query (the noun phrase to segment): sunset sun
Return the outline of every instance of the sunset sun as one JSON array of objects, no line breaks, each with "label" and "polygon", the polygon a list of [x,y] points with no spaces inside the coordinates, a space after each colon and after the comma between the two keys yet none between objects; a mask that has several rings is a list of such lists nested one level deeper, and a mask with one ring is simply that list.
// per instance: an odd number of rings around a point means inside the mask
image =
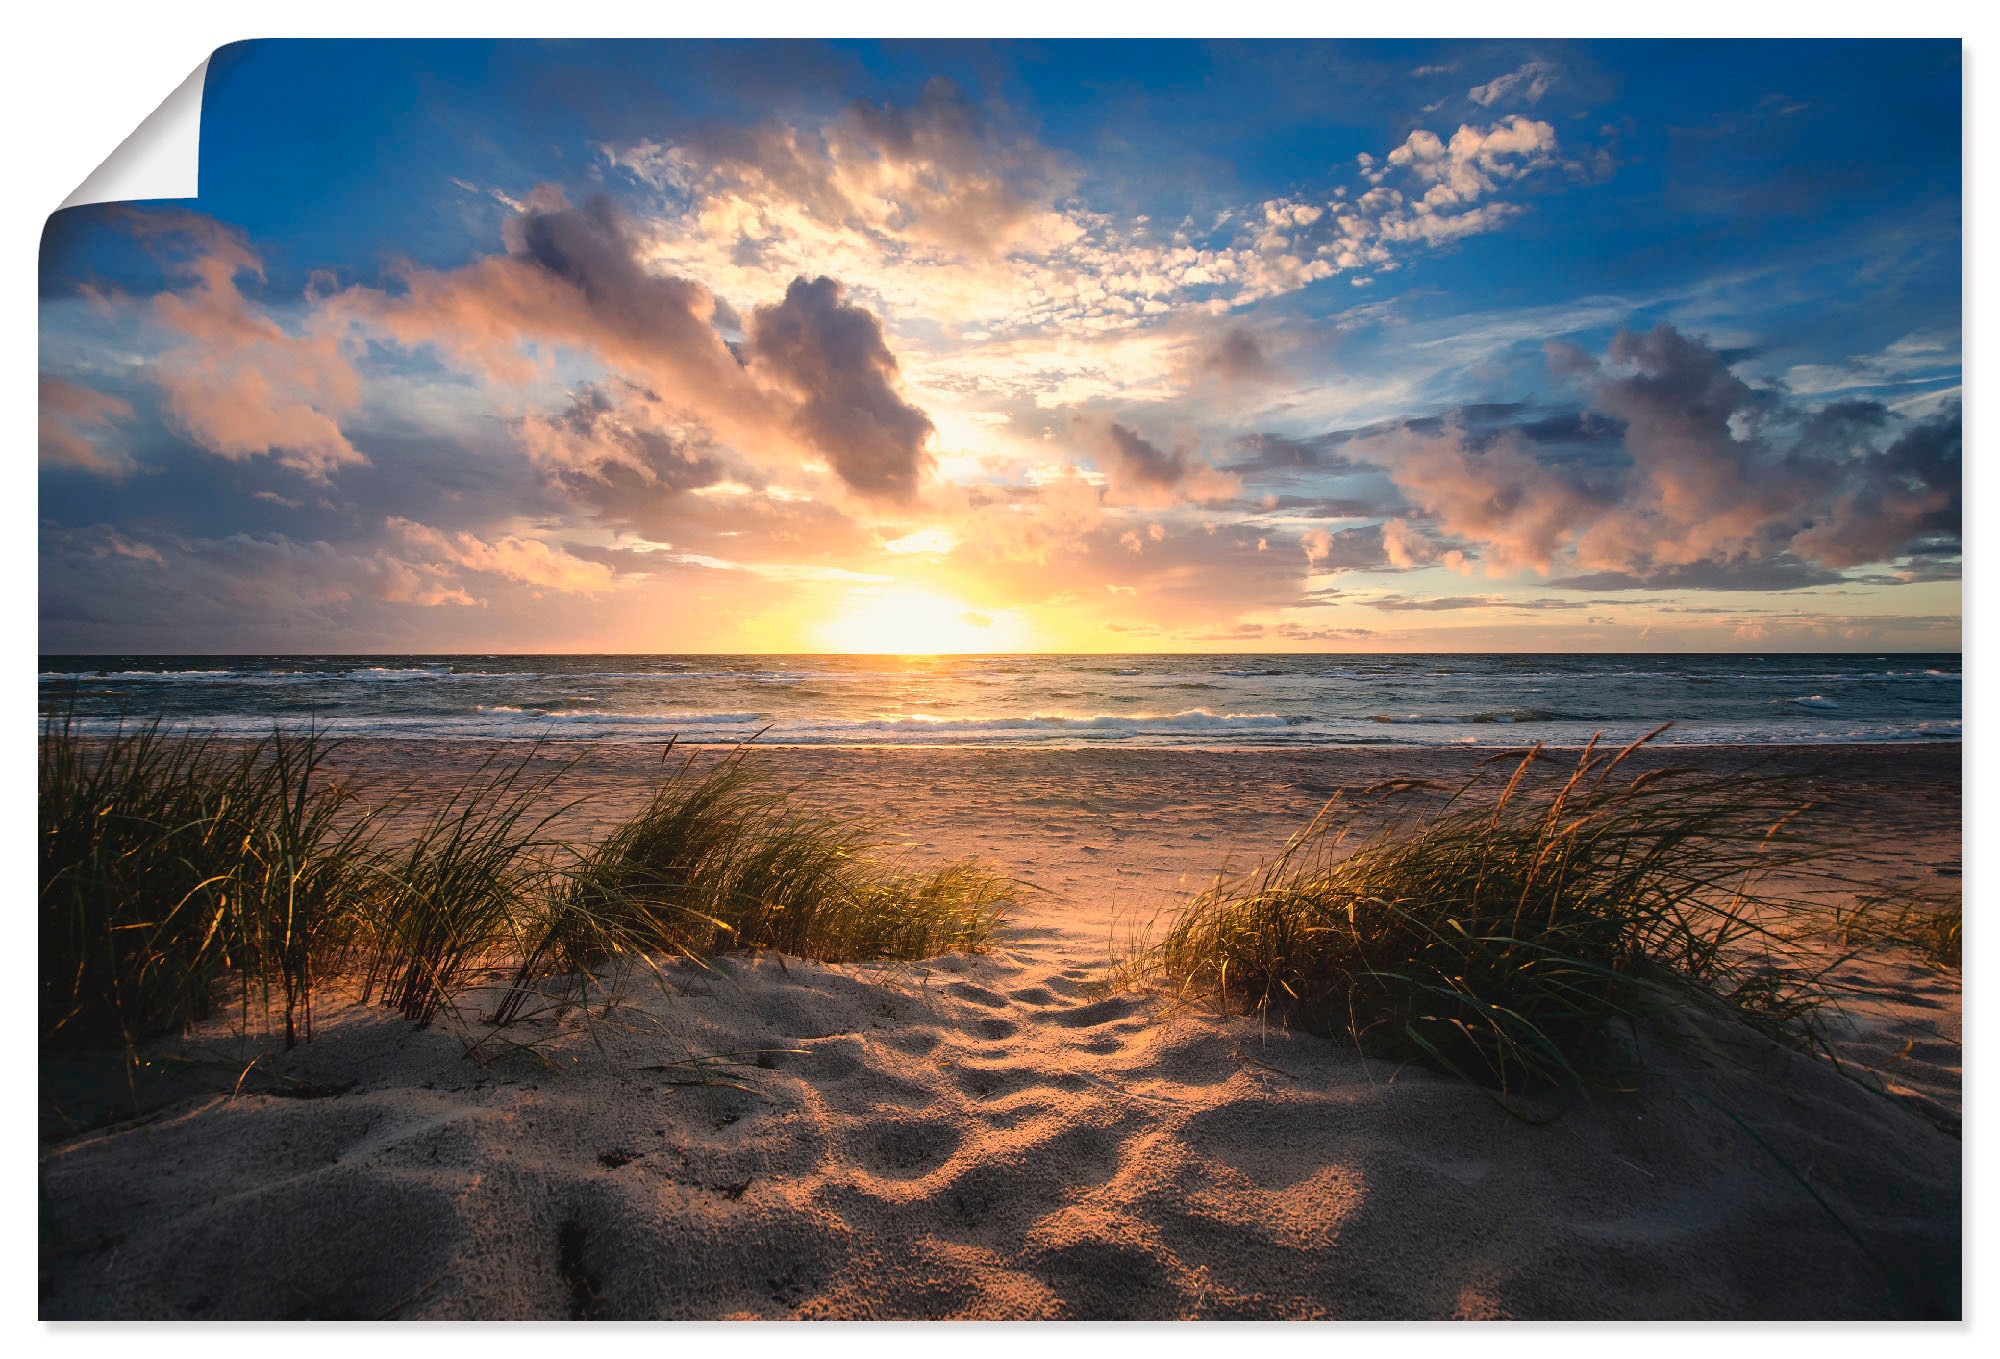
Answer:
[{"label": "sunset sun", "polygon": [[898,586],[880,589],[862,589],[850,594],[843,609],[819,630],[819,639],[831,650],[845,653],[923,655],[994,652],[1018,649],[1022,628],[1014,616],[974,609],[957,600],[921,587]]}]

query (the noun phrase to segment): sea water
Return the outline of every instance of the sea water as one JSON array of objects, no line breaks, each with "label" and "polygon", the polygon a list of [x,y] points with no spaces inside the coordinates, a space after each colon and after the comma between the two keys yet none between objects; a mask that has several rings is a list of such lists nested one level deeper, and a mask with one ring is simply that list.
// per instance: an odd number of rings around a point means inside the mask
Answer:
[{"label": "sea water", "polygon": [[1623,742],[1671,721],[1662,742],[1705,744],[1958,741],[1961,734],[1962,672],[1958,654],[1582,655],[1177,655],[1145,656],[731,656],[697,655],[43,656],[39,683],[43,713],[66,711],[89,730],[163,717],[170,723],[244,734],[309,723],[345,736],[547,739],[561,741],[736,743],[759,733],[760,744],[1200,747],[1581,745],[1595,735]]}]

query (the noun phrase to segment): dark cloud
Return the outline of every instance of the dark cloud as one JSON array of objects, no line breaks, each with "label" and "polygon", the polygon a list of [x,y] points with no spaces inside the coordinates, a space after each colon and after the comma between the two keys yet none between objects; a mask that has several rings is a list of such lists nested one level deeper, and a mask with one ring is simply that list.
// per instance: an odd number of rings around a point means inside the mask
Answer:
[{"label": "dark cloud", "polygon": [[1384,528],[1381,524],[1341,529],[1314,540],[1307,552],[1315,570],[1326,572],[1392,570],[1384,544]]},{"label": "dark cloud", "polygon": [[1236,458],[1221,469],[1233,473],[1247,473],[1271,470],[1315,470],[1334,473],[1356,471],[1356,465],[1334,449],[1352,436],[1348,431],[1338,431],[1305,439],[1297,439],[1270,432],[1257,432],[1236,440],[1230,447]]},{"label": "dark cloud", "polygon": [[1211,382],[1226,388],[1266,386],[1286,381],[1289,376],[1282,367],[1272,360],[1265,345],[1253,332],[1242,326],[1234,326],[1210,338],[1196,349],[1192,360],[1190,376],[1197,383]]},{"label": "dark cloud", "polygon": [[748,342],[731,345],[717,327],[738,321],[700,283],[646,270],[628,230],[605,199],[574,209],[551,191],[537,190],[525,212],[507,224],[508,253],[445,272],[413,272],[402,296],[355,289],[334,302],[334,310],[386,330],[406,345],[431,344],[503,380],[519,380],[527,371],[519,350],[523,341],[588,348],[666,405],[697,419],[747,455],[787,447],[824,459],[849,488],[869,498],[907,502],[931,464],[923,447],[933,429],[927,416],[896,394],[897,363],[873,314],[843,301],[840,285],[828,278],[794,280],[781,302],[755,309],[747,321]]},{"label": "dark cloud", "polygon": [[1708,345],[1664,325],[1614,336],[1604,362],[1559,340],[1545,347],[1550,367],[1578,382],[1592,409],[1508,420],[1508,407],[1481,407],[1357,436],[1344,445],[1348,458],[1380,466],[1445,537],[1463,539],[1500,570],[1564,568],[1569,579],[1637,581],[1616,588],[1701,588],[1699,580],[1771,580],[1771,585],[1720,584],[1711,588],[1792,588],[1836,578],[1838,569],[1918,552],[1950,553],[1961,530],[1961,421],[1956,407],[1912,427],[1878,403],[1847,401],[1816,409],[1799,408],[1782,390],[1752,388]]},{"label": "dark cloud", "polygon": [[780,305],[755,309],[750,319],[749,333],[758,366],[798,400],[791,422],[806,441],[823,451],[844,482],[865,496],[907,502],[932,463],[924,445],[934,431],[930,418],[895,394],[897,363],[884,341],[879,321],[867,310],[843,303],[841,286],[827,277],[794,280]]},{"label": "dark cloud", "polygon": [[1214,502],[1234,494],[1240,485],[1234,477],[1218,471],[1189,450],[1166,451],[1125,425],[1103,416],[1078,416],[1072,425],[1095,461],[1106,471],[1115,494],[1140,503],[1160,503],[1175,499]]},{"label": "dark cloud", "polygon": [[522,422],[521,441],[551,484],[573,500],[591,505],[609,522],[625,521],[643,506],[672,500],[687,491],[714,485],[731,474],[712,448],[685,431],[670,431],[651,422],[658,394],[624,384],[582,384],[563,410]]},{"label": "dark cloud", "polygon": [[1553,578],[1547,583],[1553,588],[1587,591],[1667,590],[1784,591],[1834,584],[1844,579],[1841,573],[1787,556],[1774,559],[1729,563],[1703,562],[1665,567],[1643,573],[1604,571]]},{"label": "dark cloud", "polygon": [[1916,548],[1954,550],[1962,534],[1962,410],[1956,405],[1911,428],[1879,452],[1866,453],[1843,464],[1844,485],[1829,514],[1811,524],[1791,541],[1794,551],[1833,566],[1848,566],[1888,559]]},{"label": "dark cloud", "polygon": [[677,362],[711,366],[719,364],[728,353],[712,324],[715,303],[705,287],[689,279],[646,272],[608,199],[599,196],[579,209],[564,207],[528,212],[508,224],[515,257],[578,289],[598,323],[649,353],[672,355]]}]

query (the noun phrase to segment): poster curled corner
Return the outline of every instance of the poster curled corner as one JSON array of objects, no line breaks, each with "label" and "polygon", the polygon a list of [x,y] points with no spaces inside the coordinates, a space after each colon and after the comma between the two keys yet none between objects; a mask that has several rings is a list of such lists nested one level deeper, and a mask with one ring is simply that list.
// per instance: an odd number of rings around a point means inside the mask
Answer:
[{"label": "poster curled corner", "polygon": [[59,210],[86,204],[138,200],[192,199],[198,196],[201,114],[204,85],[209,62],[205,60],[61,203]]}]

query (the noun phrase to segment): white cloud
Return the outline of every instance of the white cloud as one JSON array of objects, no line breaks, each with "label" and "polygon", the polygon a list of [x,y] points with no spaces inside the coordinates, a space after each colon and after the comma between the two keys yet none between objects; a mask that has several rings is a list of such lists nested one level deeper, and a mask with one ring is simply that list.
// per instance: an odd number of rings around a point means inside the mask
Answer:
[{"label": "white cloud", "polygon": [[1515,70],[1469,90],[1468,98],[1484,107],[1490,107],[1504,100],[1515,97],[1531,105],[1537,103],[1558,78],[1558,68],[1547,62],[1536,60],[1526,63]]}]

